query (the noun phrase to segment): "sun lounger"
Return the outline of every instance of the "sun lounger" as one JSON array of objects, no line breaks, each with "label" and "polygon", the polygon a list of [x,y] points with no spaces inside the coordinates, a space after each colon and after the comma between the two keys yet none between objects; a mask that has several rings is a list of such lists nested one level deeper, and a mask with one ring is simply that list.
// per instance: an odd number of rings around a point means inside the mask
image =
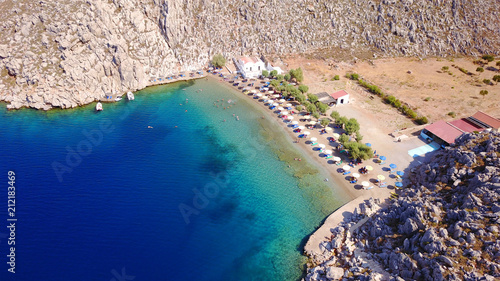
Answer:
[{"label": "sun lounger", "polygon": [[366,190],[369,190],[374,188],[374,186],[369,186],[371,187],[366,188]]},{"label": "sun lounger", "polygon": [[310,145],[314,145],[312,146],[319,144],[316,142],[315,142]]},{"label": "sun lounger", "polygon": [[384,182],[380,184],[381,189],[383,187],[387,187],[387,183],[385,182]]},{"label": "sun lounger", "polygon": [[350,171],[347,171],[343,173],[343,175],[347,175],[351,173]]},{"label": "sun lounger", "polygon": [[329,159],[333,157],[334,156],[330,155],[325,158],[328,159]]}]

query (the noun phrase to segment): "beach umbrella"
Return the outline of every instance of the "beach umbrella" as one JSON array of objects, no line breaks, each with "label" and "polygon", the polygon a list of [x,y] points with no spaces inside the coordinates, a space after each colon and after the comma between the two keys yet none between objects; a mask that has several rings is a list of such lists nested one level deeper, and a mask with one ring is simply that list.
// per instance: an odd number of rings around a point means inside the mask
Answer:
[{"label": "beach umbrella", "polygon": [[362,184],[361,185],[364,187],[368,187],[370,185],[368,181],[364,181],[360,183]]},{"label": "beach umbrella", "polygon": [[310,135],[310,132],[308,131],[306,131],[302,134],[306,135]]},{"label": "beach umbrella", "polygon": [[377,179],[381,181],[384,180],[385,180],[385,176],[381,175],[379,175],[378,174]]},{"label": "beach umbrella", "polygon": [[267,92],[270,94],[273,94],[275,92],[271,90],[272,91]]},{"label": "beach umbrella", "polygon": [[313,142],[317,141],[317,138],[315,137],[313,137],[309,139]]},{"label": "beach umbrella", "polygon": [[398,167],[394,164],[391,164],[388,166],[392,169],[396,169]]},{"label": "beach umbrella", "polygon": [[251,89],[251,93],[257,93],[257,90],[253,89],[252,91]]},{"label": "beach umbrella", "polygon": [[287,103],[286,105],[287,107],[291,107],[293,105],[291,103]]},{"label": "beach umbrella", "polygon": [[284,109],[283,107],[278,107],[277,109],[281,111],[285,110]]},{"label": "beach umbrella", "polygon": [[279,98],[281,96],[278,94],[274,94],[273,97],[275,98]]},{"label": "beach umbrella", "polygon": [[329,155],[332,154],[332,150],[325,150],[324,153],[325,154]]},{"label": "beach umbrella", "polygon": [[315,121],[310,121],[309,124],[314,125],[318,122]]},{"label": "beach umbrella", "polygon": [[289,120],[293,120],[295,118],[292,116],[288,116],[287,119]]},{"label": "beach umbrella", "polygon": [[333,161],[337,162],[341,161],[341,158],[339,157],[333,157]]},{"label": "beach umbrella", "polygon": [[334,130],[330,127],[326,127],[325,130],[327,131],[331,131]]},{"label": "beach umbrella", "polygon": [[282,110],[281,115],[288,115],[288,112],[287,111],[283,111]]},{"label": "beach umbrella", "polygon": [[372,143],[366,143],[365,145],[369,147],[373,146],[370,144]]},{"label": "beach umbrella", "polygon": [[369,166],[364,167],[367,168],[365,169],[369,171],[373,170],[373,167],[368,165]]},{"label": "beach umbrella", "polygon": [[298,123],[298,121],[293,121],[292,123],[293,125],[297,125]]},{"label": "beach umbrella", "polygon": [[261,97],[263,95],[261,93],[257,93],[256,95],[257,97]]},{"label": "beach umbrella", "polygon": [[353,173],[352,176],[352,177],[359,178],[360,176],[361,175],[357,173]]},{"label": "beach umbrella", "polygon": [[285,101],[285,99],[280,99],[279,101],[280,103],[284,103]]},{"label": "beach umbrella", "polygon": [[347,171],[351,169],[352,168],[348,165],[345,165],[341,168],[345,171]]},{"label": "beach umbrella", "polygon": [[274,106],[278,106],[280,104],[276,103],[271,104]]},{"label": "beach umbrella", "polygon": [[337,139],[341,136],[337,133],[333,133],[333,137],[336,139]]},{"label": "beach umbrella", "polygon": [[303,119],[307,119],[305,120],[312,118],[308,115],[307,115],[303,117]]},{"label": "beach umbrella", "polygon": [[381,159],[379,160],[386,160],[386,158],[387,157],[383,156],[378,157]]},{"label": "beach umbrella", "polygon": [[403,186],[402,182],[396,182],[395,185],[397,187],[402,187]]},{"label": "beach umbrella", "polygon": [[395,173],[399,176],[403,176],[404,174],[404,172],[402,171],[398,171]]},{"label": "beach umbrella", "polygon": [[300,126],[297,128],[302,130],[306,128],[303,126]]},{"label": "beach umbrella", "polygon": [[319,147],[323,149],[324,147],[325,149],[325,145],[323,144],[318,144]]}]

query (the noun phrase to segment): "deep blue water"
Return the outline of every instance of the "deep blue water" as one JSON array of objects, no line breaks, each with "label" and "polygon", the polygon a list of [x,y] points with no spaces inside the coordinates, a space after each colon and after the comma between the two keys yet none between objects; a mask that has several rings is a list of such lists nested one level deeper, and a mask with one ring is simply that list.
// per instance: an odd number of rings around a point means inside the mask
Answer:
[{"label": "deep blue water", "polygon": [[[300,277],[304,262],[300,252],[303,241],[325,217],[346,200],[334,197],[332,188],[324,186],[319,176],[293,177],[297,170],[290,169],[275,153],[283,140],[283,135],[265,133],[267,120],[261,119],[262,113],[248,105],[244,97],[231,92],[214,82],[200,81],[150,88],[136,94],[136,100],[104,105],[104,112],[94,113],[93,105],[71,110],[43,112],[31,110],[6,111],[4,104],[0,110],[0,235],[0,280],[275,280],[295,280]],[[13,170],[16,175],[16,274],[8,273],[7,256],[9,247],[7,243],[7,172]]]}]

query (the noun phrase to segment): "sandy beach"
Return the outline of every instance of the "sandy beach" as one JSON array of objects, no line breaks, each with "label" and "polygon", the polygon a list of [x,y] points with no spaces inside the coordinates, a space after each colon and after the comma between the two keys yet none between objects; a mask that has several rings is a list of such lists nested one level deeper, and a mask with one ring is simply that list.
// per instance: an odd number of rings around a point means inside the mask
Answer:
[{"label": "sandy beach", "polygon": [[[308,139],[302,139],[297,143],[299,133],[294,133],[289,122],[284,122],[277,114],[264,104],[262,98],[254,99],[253,94],[244,94],[241,90],[220,78],[209,75],[210,79],[214,79],[226,85],[267,111],[289,138],[290,145],[300,148],[307,156],[307,160],[316,162],[325,173],[334,194],[344,196],[348,202],[328,216],[321,227],[310,236],[304,248],[304,253],[312,258],[321,256],[324,250],[319,247],[321,243],[330,239],[332,229],[365,200],[372,198],[385,202],[395,190],[396,176],[390,172],[389,164],[394,164],[398,167],[393,171],[402,171],[409,174],[409,166],[414,160],[408,153],[408,149],[425,144],[414,135],[402,142],[398,142],[392,135],[398,135],[388,129],[386,118],[387,114],[398,115],[398,112],[381,102],[368,99],[367,93],[350,90],[351,100],[349,104],[330,108],[322,118],[328,117],[333,110],[338,111],[341,116],[357,119],[361,127],[360,132],[363,136],[363,143],[370,143],[378,155],[386,157],[385,163],[381,165],[378,158],[366,160],[361,165],[351,168],[351,174],[344,175],[341,168],[350,162],[349,158],[335,149],[338,142],[331,142],[326,138],[331,137],[334,132],[340,134],[344,131],[337,127],[323,135],[319,132],[324,128],[320,125],[312,129],[304,129],[310,132]],[[333,151],[333,156],[341,157],[342,165],[337,165],[332,161],[321,156],[317,150],[317,145],[312,146],[309,139],[316,138],[318,144],[323,144]],[[361,175],[356,184],[349,183],[350,175],[366,165],[371,165],[374,169],[367,174]],[[299,114],[294,114],[294,121],[298,121],[298,126],[305,126],[310,120],[303,120]],[[378,175],[385,176],[386,187],[379,187],[376,180]],[[363,181],[368,181],[373,188],[366,190],[359,184]],[[258,79],[254,84],[260,86],[262,81]],[[297,103],[292,102],[294,110]],[[374,107],[381,108],[384,110],[375,110]],[[402,122],[409,122],[402,117]]]}]

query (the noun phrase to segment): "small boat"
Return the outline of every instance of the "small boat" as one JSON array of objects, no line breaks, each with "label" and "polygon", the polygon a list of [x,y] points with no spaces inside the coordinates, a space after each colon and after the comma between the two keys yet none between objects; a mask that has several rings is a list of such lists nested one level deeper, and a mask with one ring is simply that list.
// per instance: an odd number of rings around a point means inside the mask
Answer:
[{"label": "small boat", "polygon": [[122,99],[122,97],[118,96],[115,98],[115,101],[121,101]]},{"label": "small boat", "polygon": [[135,99],[134,94],[133,93],[129,91],[128,93],[127,91],[127,99],[130,101]]},{"label": "small boat", "polygon": [[96,105],[96,111],[102,111],[103,109],[102,105],[99,101]]}]

